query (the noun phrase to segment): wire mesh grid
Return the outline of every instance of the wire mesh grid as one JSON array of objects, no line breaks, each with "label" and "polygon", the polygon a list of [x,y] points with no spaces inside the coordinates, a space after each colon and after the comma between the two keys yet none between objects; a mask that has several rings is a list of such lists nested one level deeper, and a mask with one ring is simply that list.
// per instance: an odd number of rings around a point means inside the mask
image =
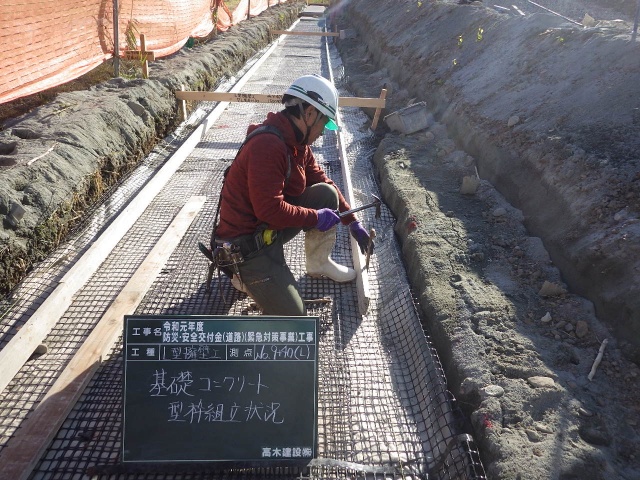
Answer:
[{"label": "wire mesh grid", "polygon": [[[367,226],[375,226],[378,236],[369,272],[373,296],[367,315],[359,315],[356,287],[304,276],[302,234],[286,245],[285,254],[306,300],[329,299],[309,304],[309,314],[320,317],[319,362],[318,457],[304,470],[287,467],[217,470],[210,465],[135,472],[123,471],[119,464],[122,394],[122,344],[117,345],[76,405],[31,477],[66,480],[85,477],[88,470],[100,478],[121,479],[290,478],[334,479],[339,478],[437,478],[450,479],[483,478],[481,466],[472,440],[458,429],[454,400],[446,389],[446,382],[436,355],[420,325],[393,232],[394,221],[387,208],[378,220],[368,210],[359,215]],[[207,201],[142,302],[135,314],[259,314],[249,298],[235,290],[226,278],[216,278],[207,286],[208,262],[196,247],[198,241],[207,242],[214,216],[224,169],[231,161],[249,123],[260,122],[270,108],[235,104],[225,112],[140,220],[125,237],[47,340],[63,354],[57,363],[47,354],[46,365],[34,364],[35,372],[20,371],[17,390],[34,391],[21,409],[26,413],[64,363],[63,358],[88,332],[188,198],[193,195],[207,195]],[[311,72],[326,73],[319,59],[325,58],[323,51],[308,53],[318,46],[318,39],[291,37],[268,59],[244,89],[254,93],[280,93],[298,76]],[[369,194],[378,192],[371,170],[371,138],[350,134],[363,120],[358,110],[348,109],[345,133],[357,204],[365,203]],[[329,176],[343,188],[335,135],[329,132],[314,145],[316,156]],[[341,228],[333,259],[352,266],[347,231]],[[298,27],[312,30],[317,28],[314,22],[304,21]],[[16,399],[6,416],[13,416],[21,401]],[[68,342],[68,330],[76,330],[77,341]]]}]

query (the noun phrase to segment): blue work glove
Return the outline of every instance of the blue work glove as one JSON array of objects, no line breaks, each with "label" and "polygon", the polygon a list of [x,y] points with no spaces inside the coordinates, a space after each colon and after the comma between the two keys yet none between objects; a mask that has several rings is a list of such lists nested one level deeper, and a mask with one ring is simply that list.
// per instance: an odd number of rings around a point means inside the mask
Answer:
[{"label": "blue work glove", "polygon": [[328,208],[325,208],[317,210],[318,220],[316,227],[319,231],[324,232],[330,229],[334,226],[338,224],[341,220],[337,213],[333,210]]},{"label": "blue work glove", "polygon": [[354,237],[358,244],[360,248],[362,254],[366,254],[367,250],[370,244],[370,252],[373,252],[374,245],[370,238],[369,234],[359,221],[353,221],[349,226],[350,233]]}]

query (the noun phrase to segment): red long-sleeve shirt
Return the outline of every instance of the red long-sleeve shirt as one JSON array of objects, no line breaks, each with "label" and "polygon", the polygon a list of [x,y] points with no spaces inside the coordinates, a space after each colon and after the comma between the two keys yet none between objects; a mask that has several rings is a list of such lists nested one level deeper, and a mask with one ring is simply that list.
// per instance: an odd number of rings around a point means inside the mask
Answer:
[{"label": "red long-sleeve shirt", "polygon": [[[318,221],[317,210],[292,205],[285,200],[285,196],[300,196],[308,186],[323,182],[335,186],[339,197],[339,212],[351,209],[338,188],[317,163],[310,147],[297,142],[293,126],[284,113],[269,113],[263,125],[272,125],[281,132],[284,142],[275,135],[267,133],[257,135],[246,143],[234,161],[227,175],[222,192],[219,223],[216,233],[217,238],[230,238],[255,233],[259,226],[266,223],[270,229],[279,230],[290,227],[315,227]],[[342,223],[346,225],[357,219],[352,214],[342,219]],[[285,181],[289,157],[291,161],[291,170],[289,179],[285,188]],[[261,125],[252,125],[248,129],[249,134]]]}]

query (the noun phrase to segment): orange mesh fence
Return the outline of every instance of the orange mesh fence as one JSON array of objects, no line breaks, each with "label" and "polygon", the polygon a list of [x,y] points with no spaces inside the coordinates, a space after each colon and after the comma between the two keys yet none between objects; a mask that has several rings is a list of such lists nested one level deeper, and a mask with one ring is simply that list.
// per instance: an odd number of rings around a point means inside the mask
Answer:
[{"label": "orange mesh fence", "polygon": [[[0,4],[0,104],[62,84],[83,75],[114,55],[113,0],[3,0]],[[214,16],[219,30],[223,31],[247,17],[248,3],[238,5],[238,15],[229,11],[222,0],[118,0],[118,46],[121,54],[128,49],[127,39],[138,41],[136,49],[140,49],[139,34],[145,34],[147,50],[153,50],[157,57],[167,56],[179,50],[190,37],[203,37],[212,32]],[[251,16],[257,15],[270,6],[282,3],[287,0],[251,0]]]},{"label": "orange mesh fence", "polygon": [[236,24],[248,18],[248,16],[257,16],[269,7],[282,3],[287,0],[278,1],[280,0],[241,0],[233,12],[233,18],[232,23]]}]

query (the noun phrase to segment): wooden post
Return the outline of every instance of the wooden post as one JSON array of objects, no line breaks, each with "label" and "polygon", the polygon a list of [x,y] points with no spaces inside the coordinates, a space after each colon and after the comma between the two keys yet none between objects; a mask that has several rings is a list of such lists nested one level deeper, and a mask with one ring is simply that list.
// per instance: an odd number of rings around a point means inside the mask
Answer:
[{"label": "wooden post", "polygon": [[[377,127],[381,111],[381,107],[377,107],[375,111],[374,116],[371,127],[371,130],[375,130]],[[387,91],[386,89],[382,89],[380,97],[380,99],[384,101],[386,98]]]},{"label": "wooden post", "polygon": [[145,34],[141,33],[140,35],[140,39],[141,55],[143,55],[142,71],[143,77],[143,78],[148,79],[149,77],[149,73],[148,60],[146,56],[146,39]]},{"label": "wooden post", "polygon": [[[182,121],[186,121],[187,117],[187,111],[186,100],[179,100],[180,104],[180,109],[182,120]],[[181,85],[181,91],[185,91],[185,89],[184,85]]]},{"label": "wooden post", "polygon": [[149,50],[146,49],[146,39],[145,34],[140,34],[140,50],[129,50],[125,51],[125,58],[130,59],[136,60],[140,60],[142,64],[142,72],[143,78],[149,78],[149,68],[148,61],[155,61],[155,51]]}]

